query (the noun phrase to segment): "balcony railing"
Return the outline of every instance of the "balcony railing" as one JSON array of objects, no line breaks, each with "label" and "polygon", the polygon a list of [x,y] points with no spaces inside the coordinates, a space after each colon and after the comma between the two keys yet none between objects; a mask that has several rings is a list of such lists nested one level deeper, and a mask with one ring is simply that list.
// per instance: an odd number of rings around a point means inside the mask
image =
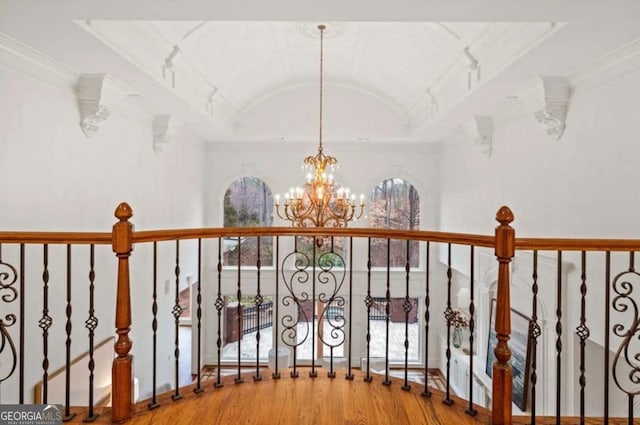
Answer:
[{"label": "balcony railing", "polygon": [[[442,335],[443,370],[447,384],[442,396],[445,404],[453,403],[452,386],[453,310],[461,307],[469,314],[467,362],[469,370],[464,383],[468,415],[477,413],[474,387],[490,375],[490,409],[494,424],[512,424],[514,406],[534,424],[539,418],[577,416],[582,424],[591,416],[608,423],[618,416],[633,424],[640,392],[640,276],[635,267],[635,254],[640,248],[640,240],[515,238],[512,212],[503,206],[496,215],[498,224],[493,235],[374,229],[222,228],[146,231],[133,231],[131,207],[124,203],[118,206],[112,233],[74,233],[0,232],[0,360],[1,402],[29,404],[28,388],[41,377],[41,403],[62,402],[65,421],[74,417],[74,405],[88,406],[87,420],[96,419],[94,339],[113,333],[105,323],[115,322],[115,356],[112,366],[112,420],[121,421],[131,417],[135,389],[131,333],[149,350],[135,366],[150,390],[148,408],[158,408],[158,372],[173,366],[172,399],[182,398],[180,319],[183,308],[179,294],[187,272],[196,282],[191,310],[194,326],[195,392],[203,391],[201,371],[204,362],[216,368],[215,386],[222,386],[221,370],[233,366],[237,384],[243,382],[247,367],[256,368],[251,379],[261,381],[266,360],[260,353],[269,346],[276,355],[284,350],[289,356],[289,378],[297,378],[301,366],[308,367],[311,378],[326,367],[328,379],[336,378],[336,369],[344,366],[346,379],[353,379],[354,359],[362,358],[366,382],[372,382],[372,352],[383,353],[383,384],[390,385],[394,367],[403,375],[403,389],[410,389],[409,371],[416,368],[424,372],[423,396],[433,395],[427,376],[438,335]],[[274,238],[272,266],[263,268],[259,251],[255,267],[222,267],[223,239]],[[406,241],[406,266],[402,269],[371,267],[371,238]],[[238,300],[249,298],[254,306],[245,308],[238,302],[235,317],[237,359],[224,358],[225,297],[232,295]],[[318,259],[315,242],[310,254],[298,251],[294,236],[309,236],[316,242],[344,238],[345,251],[325,250]],[[49,394],[51,365],[63,365],[65,371],[63,394]],[[86,350],[88,358],[84,377],[71,376],[71,359]],[[71,398],[76,379],[88,379],[86,402]],[[421,268],[410,267],[410,241],[420,241]],[[460,287],[469,289],[468,305],[457,305],[455,299]],[[279,379],[284,366],[275,360],[271,377]],[[495,257],[478,277],[480,258]],[[491,324],[491,332],[479,334],[485,320]],[[250,328],[243,317],[255,308]],[[413,331],[417,308],[420,317],[417,335]],[[115,254],[117,266],[108,258],[107,245]],[[246,338],[250,338],[252,356],[242,356],[247,353]],[[267,341],[260,337],[268,329],[272,338]],[[381,331],[374,335],[373,327],[382,321]],[[171,347],[162,336],[172,335]],[[235,249],[241,256],[241,242]],[[599,352],[603,358],[589,358]],[[484,365],[493,354],[494,362]]]}]

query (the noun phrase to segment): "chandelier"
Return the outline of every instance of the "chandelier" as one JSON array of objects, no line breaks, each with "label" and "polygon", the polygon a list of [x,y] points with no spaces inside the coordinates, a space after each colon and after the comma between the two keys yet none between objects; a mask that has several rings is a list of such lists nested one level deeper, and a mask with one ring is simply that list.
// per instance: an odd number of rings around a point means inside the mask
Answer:
[{"label": "chandelier", "polygon": [[285,194],[283,212],[280,211],[280,195],[276,195],[276,211],[279,217],[291,221],[294,227],[346,227],[349,221],[360,218],[364,210],[364,195],[360,196],[359,207],[356,203],[355,195],[351,194],[349,188],[342,188],[334,179],[333,173],[336,168],[337,158],[324,154],[322,141],[323,85],[323,38],[325,25],[319,25],[320,37],[320,77],[319,140],[318,153],[314,156],[305,157],[303,168],[307,171],[305,184],[303,188],[293,188]]}]

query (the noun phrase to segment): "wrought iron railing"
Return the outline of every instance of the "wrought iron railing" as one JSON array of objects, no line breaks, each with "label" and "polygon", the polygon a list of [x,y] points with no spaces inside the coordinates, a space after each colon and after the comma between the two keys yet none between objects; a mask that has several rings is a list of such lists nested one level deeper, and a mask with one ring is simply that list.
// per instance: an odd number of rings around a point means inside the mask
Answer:
[{"label": "wrought iron railing", "polygon": [[243,308],[242,311],[243,335],[253,333],[260,330],[269,328],[273,326],[273,302],[268,301],[252,306]]},{"label": "wrought iron railing", "polygon": [[[258,353],[269,345],[276,353],[283,348],[290,354],[289,377],[297,378],[303,366],[313,378],[326,366],[328,378],[335,378],[337,361],[345,362],[345,379],[354,379],[352,358],[366,358],[364,380],[372,383],[371,355],[374,342],[384,351],[383,385],[391,385],[391,368],[399,368],[403,376],[403,389],[410,390],[409,369],[420,367],[424,372],[422,394],[428,397],[435,393],[426,380],[436,335],[444,334],[443,361],[446,384],[442,397],[446,405],[461,401],[452,391],[454,288],[469,288],[468,373],[465,397],[471,417],[479,410],[473,389],[483,369],[477,322],[481,279],[476,276],[478,252],[495,256],[495,317],[492,322],[496,345],[487,347],[496,357],[490,368],[493,424],[512,424],[513,374],[530,392],[530,401],[521,405],[533,424],[541,416],[555,416],[558,424],[563,417],[577,415],[582,424],[588,416],[597,416],[608,424],[613,416],[626,416],[632,424],[640,372],[637,344],[640,322],[635,254],[640,248],[639,240],[580,240],[515,238],[512,212],[504,206],[497,214],[498,223],[494,237],[438,232],[352,228],[343,229],[314,229],[280,228],[235,228],[168,230],[133,232],[131,208],[122,203],[115,212],[118,219],[111,233],[56,233],[0,232],[0,298],[2,305],[0,385],[15,387],[16,403],[29,403],[27,371],[34,369],[33,355],[26,356],[26,347],[42,346],[40,364],[44,402],[52,401],[47,392],[50,364],[69,364],[77,348],[77,312],[72,308],[82,291],[88,309],[83,318],[90,358],[85,376],[89,383],[87,420],[95,419],[93,341],[105,321],[115,318],[116,336],[111,415],[114,421],[126,420],[132,414],[133,381],[131,327],[135,326],[136,336],[152,343],[151,361],[136,367],[150,367],[151,391],[148,408],[159,408],[157,375],[160,359],[167,357],[157,335],[174,332],[172,399],[182,398],[180,319],[183,308],[178,297],[185,266],[193,262],[196,275],[193,335],[195,353],[202,353],[206,336],[214,334],[214,387],[222,387],[221,370],[230,363],[222,360],[226,346],[222,329],[226,295],[253,300],[253,307],[242,308],[238,301],[235,327],[239,335],[235,345],[235,383],[244,382],[244,366],[255,365],[254,381],[262,380],[265,362]],[[510,365],[512,357],[518,360],[517,334],[512,332],[511,279],[518,274],[509,265],[524,251],[532,252],[529,280],[531,309],[524,331],[530,354],[523,381],[519,364]],[[274,238],[273,267],[263,268],[259,251],[254,268],[222,268],[222,239],[227,238]],[[602,414],[595,415],[587,407],[586,391],[590,361],[586,356],[592,318],[604,321],[604,341]],[[539,409],[540,385],[549,386],[549,361],[544,376],[540,369],[541,335],[548,344],[550,327],[540,311],[542,294],[554,296],[555,411]],[[371,266],[371,238],[406,241],[406,264],[403,270]],[[103,254],[96,263],[96,248],[110,243],[118,261],[115,297],[116,311],[97,321],[95,286],[108,285],[115,268]],[[562,381],[573,358],[568,358],[566,324],[571,316],[577,340],[577,409],[567,408],[567,383]],[[335,237],[345,238],[348,250],[323,252],[317,262],[315,249],[309,254],[296,251],[295,235],[328,241]],[[540,276],[538,262],[548,252],[556,252],[556,282],[549,282]],[[577,252],[581,269],[577,285],[565,278],[565,252]],[[596,250],[604,256],[602,283],[588,273],[588,254]],[[148,291],[149,300],[134,299],[137,314],[148,314],[148,322],[132,322],[132,289]],[[410,267],[410,241],[419,241],[423,268]],[[67,371],[64,400],[66,420],[74,415],[70,397],[72,378]],[[136,270],[147,282],[130,283],[130,264],[152,264],[152,270]],[[610,414],[609,407],[618,395],[626,396],[627,415]],[[55,264],[56,280],[52,281],[51,247],[61,245],[62,266]],[[60,322],[65,326],[53,329],[63,337],[64,349],[51,349],[50,331]],[[602,292],[602,309],[591,312],[588,296],[591,290]],[[26,317],[37,309],[40,342],[30,340],[34,334]],[[195,392],[203,391],[201,355],[196,356]],[[614,252],[626,252],[628,262],[616,275]],[[87,249],[84,277],[78,280],[78,251]],[[172,263],[172,276],[162,288],[159,268]],[[243,317],[254,308],[259,312],[272,311],[272,315],[257,314],[249,330]],[[392,299],[397,305],[403,321],[392,320]],[[418,338],[412,332],[417,307],[420,313]],[[364,330],[355,334],[352,323],[364,317]],[[282,365],[276,360],[272,374],[273,379],[281,378]],[[399,335],[400,347],[392,347],[391,329]],[[39,281],[40,297],[32,294],[33,281]],[[416,347],[423,354],[415,360],[409,352]],[[576,310],[566,307],[569,297],[580,307]],[[198,245],[185,253],[184,246],[189,240]],[[245,357],[248,341],[255,355]],[[309,348],[311,354],[303,359],[300,354]],[[167,311],[166,296],[174,297]],[[147,246],[150,258],[139,252]],[[383,331],[372,331],[380,321]],[[270,342],[261,338],[269,330]],[[54,294],[63,294],[62,299],[53,299]],[[139,248],[131,259],[134,245]],[[356,345],[362,335],[363,346]]]}]

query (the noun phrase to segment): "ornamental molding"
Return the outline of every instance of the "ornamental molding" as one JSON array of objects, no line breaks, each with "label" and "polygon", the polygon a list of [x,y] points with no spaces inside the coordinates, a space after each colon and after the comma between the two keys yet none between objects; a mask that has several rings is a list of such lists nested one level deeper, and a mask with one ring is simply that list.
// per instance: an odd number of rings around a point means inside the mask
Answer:
[{"label": "ornamental molding", "polygon": [[101,122],[108,118],[110,114],[110,109],[127,96],[135,95],[134,91],[125,85],[106,74],[81,74],[78,79],[75,90],[79,108],[80,116],[80,126],[84,134],[88,137],[92,137],[99,129]]},{"label": "ornamental molding", "polygon": [[152,125],[153,141],[153,148],[155,152],[163,152],[164,146],[174,141],[178,130],[180,126],[174,116],[167,114],[159,114],[154,116]]},{"label": "ornamental molding", "polygon": [[545,132],[554,140],[559,140],[564,132],[565,126],[566,113],[570,94],[568,79],[564,77],[547,77],[540,76],[534,89],[531,108],[537,121],[547,127]]},{"label": "ornamental molding", "polygon": [[557,141],[561,138],[566,127],[565,121],[567,108],[571,91],[568,77],[560,76],[540,76],[506,97],[523,102],[524,109],[532,114],[537,121],[545,126],[547,135],[552,139]]},{"label": "ornamental molding", "polygon": [[316,39],[320,39],[320,32],[318,28],[319,25],[325,25],[325,28],[323,36],[324,39],[328,39],[336,37],[344,33],[348,27],[348,22],[331,21],[329,22],[301,22],[295,23],[297,31],[305,37]]},{"label": "ornamental molding", "polygon": [[491,117],[487,116],[475,116],[463,126],[482,155],[488,158],[492,155],[493,121]]}]

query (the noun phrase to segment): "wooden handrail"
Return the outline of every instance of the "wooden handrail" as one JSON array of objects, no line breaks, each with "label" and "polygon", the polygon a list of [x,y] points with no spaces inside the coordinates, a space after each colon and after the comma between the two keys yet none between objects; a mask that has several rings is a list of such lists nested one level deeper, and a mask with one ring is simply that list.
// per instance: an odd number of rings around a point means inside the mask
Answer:
[{"label": "wooden handrail", "polygon": [[177,230],[162,230],[133,232],[133,243],[204,238],[229,237],[283,236],[307,236],[340,237],[383,238],[437,242],[486,247],[490,248],[494,247],[494,236],[428,231],[395,230],[374,228],[324,228],[320,230],[316,228],[269,227],[236,227],[232,228],[200,228]]},{"label": "wooden handrail", "polygon": [[85,244],[108,245],[112,243],[112,236],[111,232],[0,232],[0,243],[14,243],[37,244]]},{"label": "wooden handrail", "polygon": [[516,250],[524,250],[577,251],[640,251],[640,240],[636,239],[583,239],[577,238],[573,239],[567,238],[516,238],[515,243]]}]

